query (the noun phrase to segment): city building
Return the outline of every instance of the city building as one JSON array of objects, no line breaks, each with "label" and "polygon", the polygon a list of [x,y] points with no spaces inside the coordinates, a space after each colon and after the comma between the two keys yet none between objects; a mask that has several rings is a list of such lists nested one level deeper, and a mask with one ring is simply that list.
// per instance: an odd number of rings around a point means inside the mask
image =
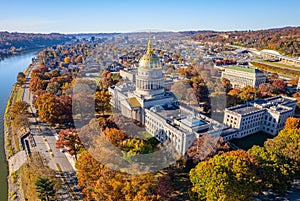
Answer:
[{"label": "city building", "polygon": [[225,68],[223,72],[222,73],[222,78],[226,78],[226,79],[230,80],[231,83],[233,87],[237,87],[242,88],[246,86],[250,86],[255,87],[259,86],[261,84],[266,82],[266,78],[263,73],[263,72],[257,69],[251,68],[242,67],[238,66],[230,66],[226,68]]},{"label": "city building", "polygon": [[168,83],[167,88],[170,88],[170,81],[165,81],[160,60],[153,52],[151,40],[149,40],[147,53],[139,59],[139,66],[136,73],[135,79],[132,78],[131,73],[123,76],[128,78],[126,83],[114,86],[109,88],[109,91],[112,96],[111,101],[112,106],[120,111],[121,114],[136,121],[145,126],[146,131],[163,143],[171,144],[179,154],[184,155],[195,139],[205,132],[212,129],[218,129],[219,123],[199,113],[194,112],[191,108],[187,108],[180,105],[176,95],[171,92],[166,90],[165,83]]},{"label": "city building", "polygon": [[229,138],[240,138],[262,131],[269,134],[273,135],[277,135],[279,131],[283,129],[287,118],[293,116],[296,106],[297,99],[281,96],[273,97],[249,102],[245,104],[232,107],[225,109],[224,118],[224,124],[228,125],[229,127],[238,129],[238,131],[226,136]]},{"label": "city building", "polygon": [[137,68],[128,68],[130,69],[124,68],[126,69],[120,70],[120,75],[124,81],[135,82],[137,72]]}]

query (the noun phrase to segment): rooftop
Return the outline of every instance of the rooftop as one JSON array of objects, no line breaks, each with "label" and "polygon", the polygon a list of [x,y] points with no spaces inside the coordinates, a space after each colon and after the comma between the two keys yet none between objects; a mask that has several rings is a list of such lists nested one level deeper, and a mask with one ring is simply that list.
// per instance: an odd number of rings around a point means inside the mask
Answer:
[{"label": "rooftop", "polygon": [[261,71],[257,69],[251,68],[242,67],[236,66],[230,66],[226,69],[229,69],[234,70],[247,72],[252,73],[261,73]]},{"label": "rooftop", "polygon": [[290,111],[291,108],[289,107],[285,107],[292,103],[294,103],[295,105],[296,99],[287,97],[279,96],[275,96],[277,97],[272,97],[270,98],[251,101],[245,104],[236,106],[227,109],[229,110],[237,113],[243,115],[245,115],[253,113],[260,111],[264,109],[268,109],[282,113],[283,112]]},{"label": "rooftop", "polygon": [[229,108],[229,110],[237,113],[243,115],[245,115],[253,113],[260,111],[261,110],[251,105],[245,104],[241,105],[235,107]]},{"label": "rooftop", "polygon": [[194,127],[199,126],[206,124],[206,122],[199,119],[195,117],[191,116],[187,116],[187,118],[182,119],[179,121],[186,125],[190,127]]},{"label": "rooftop", "polygon": [[131,99],[130,97],[128,101],[130,106],[133,107],[140,107],[141,105],[138,100],[134,97],[131,97]]},{"label": "rooftop", "polygon": [[168,105],[160,106],[153,106],[150,110],[161,117],[166,120],[167,123],[171,125],[175,128],[184,132],[192,132],[191,130],[196,131],[194,132],[200,133],[208,130],[209,123],[207,121],[200,117],[196,117],[189,114],[180,109],[178,106],[171,104],[166,104]]}]

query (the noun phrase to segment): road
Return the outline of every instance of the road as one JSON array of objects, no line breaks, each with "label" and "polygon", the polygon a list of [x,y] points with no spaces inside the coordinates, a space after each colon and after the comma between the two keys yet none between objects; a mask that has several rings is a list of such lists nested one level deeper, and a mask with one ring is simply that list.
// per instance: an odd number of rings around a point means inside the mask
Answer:
[{"label": "road", "polygon": [[[36,118],[36,109],[33,107],[32,102],[33,96],[29,90],[29,82],[26,82],[23,95],[22,100],[28,102],[35,117],[30,118],[31,125],[30,127],[30,131],[37,146],[33,147],[31,151],[37,151],[46,158],[48,162],[48,166],[53,169],[57,172],[57,176],[62,179],[62,187],[58,193],[59,200],[69,200],[67,201],[76,200],[82,200],[81,191],[77,188],[77,184],[76,171],[70,162],[70,158],[66,157],[66,154],[63,153],[55,147],[57,132],[45,123],[41,122],[37,116]],[[30,77],[31,74],[31,69],[27,76]]]}]

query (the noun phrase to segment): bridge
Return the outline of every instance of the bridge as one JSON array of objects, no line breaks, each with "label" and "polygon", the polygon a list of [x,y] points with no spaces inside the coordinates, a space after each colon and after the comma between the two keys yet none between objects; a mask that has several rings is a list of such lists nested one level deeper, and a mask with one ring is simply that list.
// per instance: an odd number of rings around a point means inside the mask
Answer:
[{"label": "bridge", "polygon": [[260,52],[260,56],[261,56],[266,59],[277,59],[283,62],[283,63],[295,65],[300,65],[300,59],[284,56],[273,50],[265,49],[266,50],[261,50]]}]

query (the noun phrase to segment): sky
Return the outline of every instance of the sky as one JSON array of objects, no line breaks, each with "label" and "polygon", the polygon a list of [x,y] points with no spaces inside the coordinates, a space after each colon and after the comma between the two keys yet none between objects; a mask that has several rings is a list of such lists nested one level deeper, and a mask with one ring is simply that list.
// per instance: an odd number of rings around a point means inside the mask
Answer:
[{"label": "sky", "polygon": [[112,32],[129,32],[153,30],[164,31],[208,30],[224,31],[235,30],[255,30],[300,25],[300,0],[294,0],[205,0],[175,0],[171,1],[167,0],[104,0],[106,1],[98,0],[0,0],[0,31],[19,32],[46,33],[56,32],[63,33],[89,33]]}]

